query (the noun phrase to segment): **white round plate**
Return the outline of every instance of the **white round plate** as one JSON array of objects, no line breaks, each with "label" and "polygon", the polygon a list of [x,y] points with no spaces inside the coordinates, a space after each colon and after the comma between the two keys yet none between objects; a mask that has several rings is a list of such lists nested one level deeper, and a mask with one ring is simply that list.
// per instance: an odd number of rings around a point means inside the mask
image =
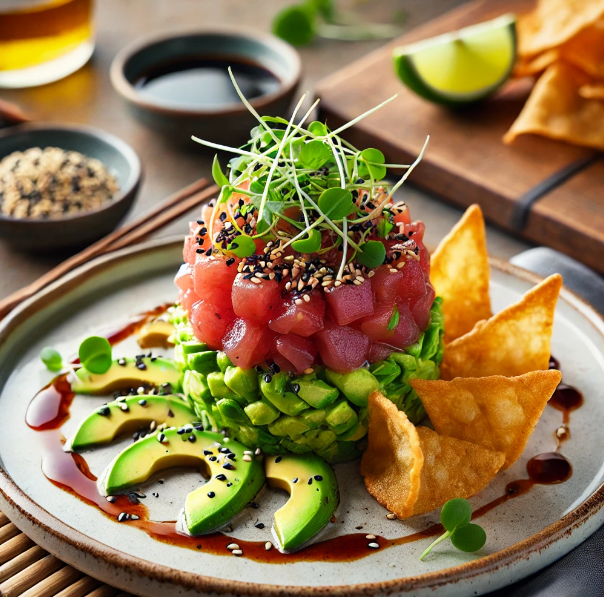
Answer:
[{"label": "white round plate", "polygon": [[[463,554],[444,542],[422,563],[419,556],[431,538],[380,550],[367,550],[367,556],[352,562],[291,562],[286,565],[261,563],[242,557],[215,555],[156,541],[137,528],[110,519],[96,509],[50,483],[41,470],[42,436],[25,425],[25,413],[30,400],[54,376],[45,369],[38,356],[42,346],[54,346],[64,355],[73,354],[84,337],[118,328],[132,316],[177,298],[173,280],[181,260],[181,239],[150,243],[102,258],[75,271],[20,306],[0,327],[0,419],[3,429],[0,439],[0,508],[30,537],[66,562],[95,577],[133,593],[158,596],[211,594],[232,595],[434,595],[479,595],[515,581],[551,563],[584,540],[604,522],[604,433],[604,322],[591,308],[564,289],[556,312],[552,351],[560,362],[565,382],[579,388],[585,399],[583,407],[571,413],[571,438],[562,445],[562,452],[573,465],[573,476],[562,485],[537,485],[527,494],[507,501],[479,519],[488,536],[486,547],[476,554]],[[366,493],[356,463],[336,466],[342,496],[335,523],[329,525],[318,540],[349,533],[370,533],[392,539],[415,533],[438,521],[438,512],[398,522],[385,519],[386,511]],[[547,407],[521,459],[471,500],[475,509],[504,494],[508,482],[526,477],[526,463],[534,455],[555,450],[554,431],[561,423],[561,412]],[[175,520],[187,493],[204,481],[195,471],[171,471],[143,488],[148,495],[157,490],[161,497],[145,499],[153,520]],[[259,509],[248,508],[233,526],[232,535],[243,540],[269,541],[272,513],[285,502],[286,496],[267,489],[258,497]],[[510,265],[493,262],[491,291],[494,311],[514,302],[539,279]],[[107,399],[77,396],[62,431],[68,436],[80,418]],[[92,472],[98,476],[117,450],[129,442],[125,440],[113,446],[85,453]],[[114,355],[134,355],[138,351],[133,338],[115,347]],[[255,521],[265,522],[266,529],[255,529]]]}]

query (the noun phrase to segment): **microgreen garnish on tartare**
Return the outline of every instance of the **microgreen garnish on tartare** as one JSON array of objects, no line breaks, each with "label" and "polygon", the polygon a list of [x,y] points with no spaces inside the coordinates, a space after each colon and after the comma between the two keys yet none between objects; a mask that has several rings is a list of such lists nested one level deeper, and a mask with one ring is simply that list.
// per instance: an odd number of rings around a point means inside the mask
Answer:
[{"label": "microgreen garnish on tartare", "polygon": [[80,362],[85,369],[92,373],[98,374],[102,374],[108,371],[112,364],[112,350],[111,345],[106,338],[98,336],[92,336],[85,339],[80,345],[78,354]]},{"label": "microgreen garnish on tartare", "polygon": [[51,347],[46,347],[42,349],[40,354],[40,358],[46,366],[49,371],[53,372],[57,372],[61,370],[63,366],[63,361],[61,356],[59,352],[55,349]]}]

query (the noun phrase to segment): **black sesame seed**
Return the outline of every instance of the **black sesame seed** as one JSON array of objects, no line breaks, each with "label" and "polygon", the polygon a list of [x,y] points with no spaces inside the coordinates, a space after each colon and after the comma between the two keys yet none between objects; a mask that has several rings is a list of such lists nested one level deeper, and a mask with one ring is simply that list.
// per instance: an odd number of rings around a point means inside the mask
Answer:
[{"label": "black sesame seed", "polygon": [[228,487],[231,487],[232,485],[232,483],[230,482],[229,483],[228,482],[226,486]]},{"label": "black sesame seed", "polygon": [[236,457],[234,453],[230,453],[225,456],[231,460],[236,461]]},{"label": "black sesame seed", "polygon": [[212,248],[209,248],[206,252],[206,256],[211,256],[212,254]]},{"label": "black sesame seed", "polygon": [[225,481],[227,479],[226,475],[222,474],[218,474],[217,476],[216,474],[216,479],[220,480],[221,481]]},{"label": "black sesame seed", "polygon": [[230,258],[226,260],[226,265],[230,267],[232,265],[235,263],[235,259],[234,258]]},{"label": "black sesame seed", "polygon": [[159,496],[160,495],[156,492],[154,492],[152,493],[153,497],[158,498]]},{"label": "black sesame seed", "polygon": [[314,478],[316,481],[322,481],[323,479],[324,478],[320,475],[315,475]]},{"label": "black sesame seed", "polygon": [[194,434],[192,434],[187,438],[190,443],[195,443],[197,438],[196,437]]},{"label": "black sesame seed", "polygon": [[97,415],[98,414],[102,416],[108,416],[110,415],[110,411],[109,407],[105,406],[103,407],[97,411]]},{"label": "black sesame seed", "polygon": [[204,456],[205,455],[211,455],[214,453],[211,450],[205,449],[203,451]]},{"label": "black sesame seed", "polygon": [[280,372],[281,371],[280,366],[276,363],[272,363],[272,364],[270,367],[272,371],[276,374]]},{"label": "black sesame seed", "polygon": [[164,433],[160,433],[157,437],[158,441],[160,442],[164,442],[166,439],[166,437]]},{"label": "black sesame seed", "polygon": [[185,433],[185,428],[180,428],[177,430],[177,434],[181,435]]},{"label": "black sesame seed", "polygon": [[292,383],[292,388],[293,392],[297,394],[300,390],[301,388],[300,384],[296,383],[294,383],[293,385]]},{"label": "black sesame seed", "polygon": [[106,499],[109,503],[115,503],[117,498],[114,496],[107,496]]},{"label": "black sesame seed", "polygon": [[136,367],[140,370],[146,370],[147,368],[146,364],[143,362],[138,362],[136,365]]},{"label": "black sesame seed", "polygon": [[308,485],[311,485],[313,481],[312,477],[308,479]]},{"label": "black sesame seed", "polygon": [[299,479],[298,478],[294,478],[292,481],[293,484],[294,482],[294,484],[298,482]]},{"label": "black sesame seed", "polygon": [[165,480],[162,479],[158,480],[159,485],[160,484],[162,484],[165,482],[163,481]]},{"label": "black sesame seed", "polygon": [[120,522],[121,522],[129,520],[130,516],[128,513],[124,512],[123,512],[119,514],[117,519],[119,523]]},{"label": "black sesame seed", "polygon": [[215,496],[215,492],[211,491],[209,492],[207,493],[209,494],[207,494],[209,498],[214,498]]},{"label": "black sesame seed", "polygon": [[257,373],[262,373],[263,371],[262,366],[261,368],[258,364],[255,368]]},{"label": "black sesame seed", "polygon": [[208,460],[211,462],[213,462],[217,460],[217,457],[215,456],[211,456]]},{"label": "black sesame seed", "polygon": [[135,505],[140,503],[138,498],[136,494],[135,493],[132,493],[128,494],[128,499],[130,502],[131,503]]},{"label": "black sesame seed", "polygon": [[227,462],[228,463],[223,464],[223,466],[222,468],[229,470],[235,470],[235,467],[231,464]]},{"label": "black sesame seed", "polygon": [[254,525],[254,526],[259,529],[264,529],[266,524],[259,522]]},{"label": "black sesame seed", "polygon": [[278,463],[282,461],[282,456],[277,456],[275,459],[275,463]]},{"label": "black sesame seed", "polygon": [[220,447],[219,452],[222,453],[227,454],[231,452],[231,450],[229,448],[225,447],[221,448]]},{"label": "black sesame seed", "polygon": [[202,424],[200,423],[194,423],[193,426],[194,429],[198,431],[203,431],[204,429]]},{"label": "black sesame seed", "polygon": [[249,507],[253,509],[257,509],[259,508],[259,504],[255,502],[250,502],[248,505]]},{"label": "black sesame seed", "polygon": [[117,360],[118,364],[118,365],[122,366],[126,366],[127,362],[125,358],[121,358]]},{"label": "black sesame seed", "polygon": [[272,379],[272,376],[268,373],[267,372],[264,376],[264,379],[265,383],[271,383]]},{"label": "black sesame seed", "polygon": [[138,401],[138,404],[143,407],[147,405],[147,401],[146,399],[142,399]]}]

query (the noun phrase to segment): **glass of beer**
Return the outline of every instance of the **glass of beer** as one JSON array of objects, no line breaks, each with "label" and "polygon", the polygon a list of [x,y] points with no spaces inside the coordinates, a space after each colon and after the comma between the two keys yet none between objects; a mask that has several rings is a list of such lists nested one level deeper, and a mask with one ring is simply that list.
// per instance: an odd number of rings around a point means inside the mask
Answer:
[{"label": "glass of beer", "polygon": [[93,0],[0,0],[0,88],[19,88],[45,84],[62,78],[72,73],[84,65],[92,54],[94,47]]}]

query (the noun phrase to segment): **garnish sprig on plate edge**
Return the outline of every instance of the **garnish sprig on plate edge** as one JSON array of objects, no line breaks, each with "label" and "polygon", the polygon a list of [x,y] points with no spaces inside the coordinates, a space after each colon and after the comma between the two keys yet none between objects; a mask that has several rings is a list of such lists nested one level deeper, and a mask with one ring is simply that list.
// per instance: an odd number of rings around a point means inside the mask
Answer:
[{"label": "garnish sprig on plate edge", "polygon": [[482,548],[486,542],[486,533],[479,525],[471,523],[472,509],[470,504],[465,498],[454,498],[445,503],[441,511],[440,518],[442,524],[445,529],[444,533],[431,543],[429,547],[421,554],[420,560],[423,560],[437,544],[449,538],[454,547],[465,552],[475,552]]},{"label": "garnish sprig on plate edge", "polygon": [[[338,135],[392,101],[396,95],[332,132],[325,124],[316,121],[304,126],[319,101],[314,103],[296,124],[296,118],[306,96],[301,97],[290,120],[259,115],[243,95],[229,70],[234,87],[240,98],[259,123],[252,131],[250,142],[239,148],[233,148],[192,137],[195,141],[206,146],[236,154],[229,162],[227,175],[222,169],[216,156],[212,169],[213,177],[221,189],[209,222],[198,220],[199,251],[210,255],[214,252],[243,259],[250,258],[257,253],[257,239],[265,242],[264,252],[281,257],[289,247],[297,253],[321,256],[333,251],[342,254],[327,281],[339,286],[343,282],[360,283],[364,274],[371,278],[371,270],[389,261],[383,240],[397,241],[390,249],[417,258],[417,248],[414,242],[402,233],[402,226],[395,221],[395,215],[407,209],[404,203],[393,204],[392,198],[423,157],[429,137],[412,165],[387,164],[382,152],[371,148],[360,151]],[[394,184],[384,181],[388,168],[405,170],[404,175]],[[215,223],[218,215],[222,223],[221,229],[215,232]]]}]

